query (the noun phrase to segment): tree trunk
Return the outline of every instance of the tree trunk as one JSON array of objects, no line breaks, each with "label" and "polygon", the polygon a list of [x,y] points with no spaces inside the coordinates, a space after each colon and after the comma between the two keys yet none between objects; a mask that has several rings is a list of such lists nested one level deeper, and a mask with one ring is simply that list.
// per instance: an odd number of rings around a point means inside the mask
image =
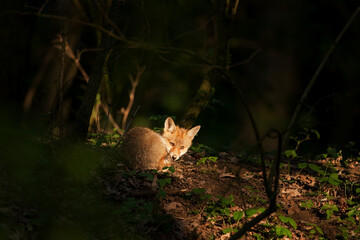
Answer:
[{"label": "tree trunk", "polygon": [[[193,99],[191,103],[185,113],[182,119],[180,124],[185,128],[189,128],[194,125],[195,121],[199,115],[202,110],[207,106],[213,95],[215,91],[214,87],[217,81],[221,79],[228,63],[229,40],[230,36],[232,20],[230,16],[226,13],[226,9],[225,1],[218,1],[218,3],[214,5],[214,9],[219,9],[217,16],[214,20],[214,36],[216,40],[215,46],[213,46],[216,50],[214,57],[214,64],[215,66],[206,73],[202,82],[198,90],[196,95]],[[220,65],[222,68],[218,69]]]},{"label": "tree trunk", "polygon": [[92,111],[96,98],[103,75],[104,64],[106,63],[105,59],[108,52],[111,48],[113,46],[114,40],[105,35],[103,35],[100,46],[103,50],[97,57],[89,77],[89,82],[81,105],[78,111],[75,121],[71,130],[70,136],[73,137],[82,139],[86,138],[88,131],[89,127],[89,123]]},{"label": "tree trunk", "polygon": [[[85,139],[88,132],[90,119],[92,111],[101,82],[104,76],[104,64],[108,63],[106,59],[111,50],[119,41],[104,33],[101,38],[100,48],[103,49],[99,54],[96,59],[94,65],[90,74],[89,79],[88,85],[81,105],[77,113],[77,115],[69,136],[70,138]],[[110,8],[108,17],[113,21],[111,22],[117,24],[119,16],[117,12],[120,6],[120,2],[113,2]],[[113,28],[109,24],[108,28]]]}]

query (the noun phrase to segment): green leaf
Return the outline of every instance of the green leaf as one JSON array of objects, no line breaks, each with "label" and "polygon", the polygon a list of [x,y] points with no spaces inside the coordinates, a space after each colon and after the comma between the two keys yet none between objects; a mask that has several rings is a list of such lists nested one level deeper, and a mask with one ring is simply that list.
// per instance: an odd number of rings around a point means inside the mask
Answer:
[{"label": "green leaf", "polygon": [[302,163],[298,163],[298,167],[299,169],[303,169],[307,167],[308,164],[304,162]]},{"label": "green leaf", "polygon": [[307,209],[309,209],[313,207],[314,205],[314,204],[311,200],[307,200],[307,201],[301,203],[300,206],[301,207]]},{"label": "green leaf", "polygon": [[286,157],[290,157],[295,158],[298,156],[295,150],[286,150],[284,153]]},{"label": "green leaf", "polygon": [[289,223],[295,230],[297,229],[297,225],[296,223],[292,218],[283,216],[280,215],[279,218],[283,223]]},{"label": "green leaf", "polygon": [[257,208],[250,208],[252,209],[247,209],[245,210],[245,214],[246,218],[248,218],[256,214],[260,213],[259,209]]},{"label": "green leaf", "polygon": [[144,203],[144,207],[143,205],[144,210],[148,213],[152,213],[154,208],[154,206],[152,202],[151,202]]},{"label": "green leaf", "polygon": [[317,130],[313,129],[311,129],[310,132],[314,133],[316,135],[317,139],[320,139],[320,134]]},{"label": "green leaf", "polygon": [[343,182],[342,180],[338,179],[338,174],[336,173],[332,173],[329,178],[329,183],[333,185],[338,186]]},{"label": "green leaf", "polygon": [[330,156],[334,158],[336,158],[338,155],[336,149],[331,147],[328,147],[327,151]]},{"label": "green leaf", "polygon": [[194,189],[191,191],[195,194],[199,195],[204,194],[206,190],[203,188],[196,188],[198,189]]},{"label": "green leaf", "polygon": [[357,188],[356,191],[357,195],[358,194],[360,193],[360,188]]},{"label": "green leaf", "polygon": [[210,194],[203,194],[205,195],[201,195],[200,198],[200,199],[204,201],[205,200],[206,201],[210,200],[211,196]]},{"label": "green leaf", "polygon": [[311,169],[319,173],[320,174],[324,174],[324,172],[318,165],[311,163],[308,164],[308,165],[310,169]]},{"label": "green leaf", "polygon": [[158,197],[156,198],[162,198],[166,197],[166,192],[162,189],[160,189],[156,196]]},{"label": "green leaf", "polygon": [[205,164],[207,159],[208,158],[204,157],[202,158],[198,161],[196,165],[197,165],[197,166],[201,164]]},{"label": "green leaf", "polygon": [[154,177],[154,175],[146,172],[140,172],[138,175],[142,177],[148,178],[151,182],[152,181]]},{"label": "green leaf", "polygon": [[287,217],[283,216],[280,215],[279,218],[283,223],[287,223],[289,221]]},{"label": "green leaf", "polygon": [[260,240],[264,239],[262,236],[256,233],[254,233],[253,236],[256,237],[256,240]]},{"label": "green leaf", "polygon": [[286,228],[281,226],[277,226],[276,229],[276,233],[278,237],[286,236],[292,238],[292,235],[290,231]]},{"label": "green leaf", "polygon": [[315,227],[317,231],[318,232],[322,235],[324,235],[324,234],[320,227],[316,226]]},{"label": "green leaf", "polygon": [[293,219],[289,217],[288,220],[289,218],[289,222],[292,227],[296,230],[297,229],[297,225],[295,221],[294,219],[293,221]]},{"label": "green leaf", "polygon": [[224,233],[224,234],[233,232],[233,229],[231,228],[226,228],[221,231]]},{"label": "green leaf", "polygon": [[218,157],[211,156],[207,158],[209,159],[209,160],[213,162],[216,162],[218,158]]},{"label": "green leaf", "polygon": [[237,221],[241,219],[243,217],[244,213],[241,211],[237,211],[233,213],[233,217],[235,221]]},{"label": "green leaf", "polygon": [[157,182],[160,186],[161,188],[165,186],[167,184],[171,183],[171,179],[170,178],[167,178],[163,179],[158,179]]},{"label": "green leaf", "polygon": [[356,223],[353,217],[352,216],[348,216],[350,217],[346,218],[348,221],[355,225],[356,225]]},{"label": "green leaf", "polygon": [[230,210],[227,208],[223,209],[220,209],[220,213],[224,216],[230,216]]},{"label": "green leaf", "polygon": [[330,176],[331,179],[332,177],[335,181],[335,179],[338,180],[338,174],[336,173],[331,173]]}]

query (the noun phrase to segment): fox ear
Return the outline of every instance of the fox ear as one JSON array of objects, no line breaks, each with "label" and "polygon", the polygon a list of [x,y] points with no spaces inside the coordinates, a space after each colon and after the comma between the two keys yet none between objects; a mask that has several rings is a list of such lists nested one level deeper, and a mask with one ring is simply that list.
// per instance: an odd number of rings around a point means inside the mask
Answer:
[{"label": "fox ear", "polygon": [[173,132],[173,129],[174,131],[176,125],[175,124],[175,123],[171,117],[169,117],[165,120],[164,127],[164,132],[169,131],[169,132]]},{"label": "fox ear", "polygon": [[197,134],[200,129],[201,126],[199,125],[197,126],[196,126],[191,129],[187,131],[187,136],[193,139],[196,134]]}]

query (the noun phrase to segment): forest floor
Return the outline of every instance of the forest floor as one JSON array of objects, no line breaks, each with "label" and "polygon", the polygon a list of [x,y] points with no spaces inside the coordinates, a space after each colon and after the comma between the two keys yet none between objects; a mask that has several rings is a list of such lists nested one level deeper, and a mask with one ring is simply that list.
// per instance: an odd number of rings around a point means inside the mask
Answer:
[{"label": "forest floor", "polygon": [[[111,177],[103,178],[102,182],[105,186],[105,193],[108,197],[117,200],[122,206],[119,215],[136,224],[130,231],[134,233],[142,233],[150,239],[228,239],[246,222],[250,220],[267,208],[268,200],[265,193],[261,169],[258,156],[236,156],[223,152],[214,154],[210,157],[206,152],[196,151],[190,151],[169,170],[158,175],[153,172],[127,172],[120,167]],[[330,157],[325,154],[322,159],[311,161],[298,159],[284,158],[281,167],[279,190],[277,200],[277,211],[262,221],[245,234],[244,239],[360,239],[360,165],[358,160],[349,160],[345,163],[341,161],[341,156]],[[274,157],[267,155],[267,162],[271,163]]]},{"label": "forest floor", "polygon": [[[129,170],[120,162],[115,148],[103,147],[97,143],[93,145],[73,144],[62,146],[58,143],[45,143],[30,137],[16,138],[16,144],[9,140],[13,134],[4,135],[2,159],[0,165],[0,239],[149,239],[157,240],[228,239],[241,227],[268,207],[268,199],[265,193],[259,156],[245,153],[236,156],[226,152],[217,153],[197,144],[184,156],[165,172],[148,171],[142,172]],[[277,202],[277,210],[246,233],[244,239],[360,239],[360,161],[358,155],[352,160],[342,161],[342,153],[329,148],[327,153],[315,160],[295,159],[283,156],[280,168],[280,178]],[[274,159],[273,155],[266,155],[267,167]]]}]

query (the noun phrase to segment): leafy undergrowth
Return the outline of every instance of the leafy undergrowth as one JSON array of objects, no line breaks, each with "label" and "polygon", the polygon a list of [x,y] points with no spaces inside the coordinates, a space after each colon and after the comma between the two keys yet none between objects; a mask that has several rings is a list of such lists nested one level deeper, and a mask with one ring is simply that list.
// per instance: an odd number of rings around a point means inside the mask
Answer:
[{"label": "leafy undergrowth", "polygon": [[[119,208],[117,212],[120,216],[126,215],[129,222],[134,223],[133,233],[142,233],[152,239],[227,239],[245,223],[267,208],[267,200],[264,190],[261,170],[256,156],[234,156],[225,152],[209,156],[207,152],[201,148],[195,147],[196,152],[192,151],[164,173],[157,175],[153,172],[130,172],[119,168],[111,177],[103,178],[107,196],[119,202]],[[354,239],[360,239],[360,229],[359,225],[360,215],[360,163],[356,160],[342,162],[340,157],[335,159],[324,155],[326,158],[315,161],[285,159],[281,169],[281,178],[278,199],[278,211],[265,219],[247,233],[245,239]],[[270,163],[273,157],[269,155],[267,159]]]},{"label": "leafy undergrowth", "polygon": [[[197,145],[165,172],[158,173],[154,171],[138,172],[130,170],[120,163],[117,148],[104,146],[95,141],[86,146],[80,145],[64,145],[40,143],[31,136],[16,139],[16,144],[10,139],[15,133],[9,132],[1,142],[4,148],[3,157],[4,161],[0,162],[0,239],[196,239],[227,239],[245,223],[263,211],[267,206],[267,198],[264,191],[261,169],[257,155],[244,154],[236,156],[225,152],[217,153],[202,145]],[[304,160],[295,156],[283,157],[279,194],[277,200],[278,210],[253,228],[246,234],[245,239],[360,239],[360,169],[359,158],[343,161],[341,154],[330,148],[327,154],[320,156],[319,160]],[[266,159],[269,164],[274,158],[269,154]]]}]

